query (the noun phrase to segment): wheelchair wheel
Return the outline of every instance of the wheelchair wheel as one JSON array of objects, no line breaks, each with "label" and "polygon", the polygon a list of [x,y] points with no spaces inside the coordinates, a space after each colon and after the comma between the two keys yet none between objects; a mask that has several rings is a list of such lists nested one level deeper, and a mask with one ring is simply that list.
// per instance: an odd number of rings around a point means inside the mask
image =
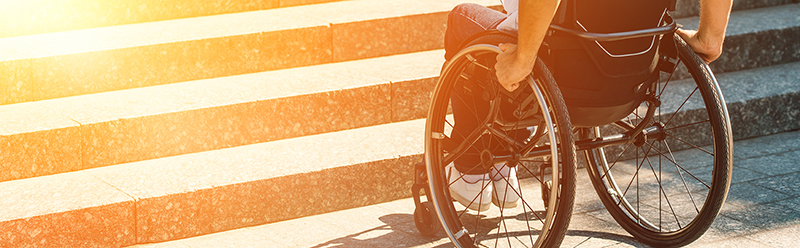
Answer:
[{"label": "wheelchair wheel", "polygon": [[[646,125],[645,135],[641,135],[630,143],[586,150],[589,174],[596,191],[608,211],[619,224],[637,239],[651,246],[681,246],[693,242],[707,230],[717,216],[726,198],[730,183],[732,164],[732,136],[725,103],[716,80],[708,67],[678,35],[673,36],[678,52],[677,64],[685,64],[693,79],[670,81],[665,75],[659,83],[650,88],[653,98],[641,106],[625,119],[601,128],[586,129],[581,136],[590,138],[620,136],[633,129],[637,125]],[[648,111],[652,111],[651,118],[645,118]]]},{"label": "wheelchair wheel", "polygon": [[[434,93],[426,124],[425,143],[425,157],[434,210],[444,230],[456,247],[496,246],[507,247],[557,247],[563,239],[570,219],[574,200],[575,181],[575,150],[571,125],[562,97],[552,77],[541,60],[537,61],[533,75],[514,92],[505,91],[496,81],[494,70],[495,57],[500,52],[497,43],[516,43],[516,39],[508,36],[495,34],[478,38],[445,64]],[[495,190],[501,194],[505,192],[519,196],[518,204],[512,208],[500,208],[492,205],[488,210],[471,210],[451,198],[445,167],[457,159],[474,157],[480,165],[487,169],[495,164],[502,163],[516,168],[520,189],[507,188]],[[550,200],[545,205],[542,201],[540,185],[545,183],[545,178],[552,178],[552,187],[547,193]],[[548,163],[555,164],[547,177],[539,174],[539,166]],[[465,132],[455,125],[466,125],[465,118],[477,123],[475,128]],[[468,104],[471,110],[454,115],[455,108],[462,108]],[[479,196],[471,202],[478,204]]]},{"label": "wheelchair wheel", "polygon": [[430,202],[421,203],[420,207],[416,208],[413,214],[414,218],[414,222],[416,227],[420,233],[424,236],[432,237],[437,233],[439,229],[438,224],[436,221],[436,216],[432,213],[433,207]]}]

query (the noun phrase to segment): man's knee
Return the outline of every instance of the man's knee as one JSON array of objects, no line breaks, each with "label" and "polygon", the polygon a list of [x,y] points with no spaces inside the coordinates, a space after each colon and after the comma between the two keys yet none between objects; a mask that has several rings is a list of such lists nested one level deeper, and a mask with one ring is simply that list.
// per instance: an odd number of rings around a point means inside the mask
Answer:
[{"label": "man's knee", "polygon": [[485,8],[486,7],[479,4],[473,3],[461,3],[454,7],[452,11],[450,12],[462,12],[460,13],[468,12],[472,10],[483,8]]}]

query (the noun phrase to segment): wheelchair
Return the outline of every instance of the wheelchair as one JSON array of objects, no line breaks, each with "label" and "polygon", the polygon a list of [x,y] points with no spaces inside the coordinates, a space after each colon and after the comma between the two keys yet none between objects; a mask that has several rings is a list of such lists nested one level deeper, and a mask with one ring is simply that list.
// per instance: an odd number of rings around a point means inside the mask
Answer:
[{"label": "wheelchair", "polygon": [[[516,43],[516,36],[494,30],[477,34],[462,45],[460,51],[444,64],[432,98],[426,121],[424,163],[416,164],[412,191],[416,206],[414,217],[417,229],[424,235],[436,235],[441,229],[456,247],[555,247],[560,245],[566,235],[575,199],[577,153],[583,154],[591,183],[604,206],[617,223],[639,241],[657,247],[687,245],[702,236],[715,219],[725,201],[731,180],[733,145],[729,119],[722,93],[711,70],[675,32],[678,26],[667,11],[674,8],[674,1],[661,5],[646,1],[633,1],[640,6],[629,6],[631,1],[596,1],[564,0],[561,4],[543,44],[532,74],[512,93],[501,87],[494,76],[494,65],[499,43]],[[516,167],[520,188],[493,189],[520,196],[520,204],[513,208],[493,208],[478,212],[454,201],[449,191],[450,179],[445,171],[446,166],[461,158],[470,158],[485,169],[497,164]],[[615,29],[586,26],[593,21],[590,10],[620,7],[637,10],[643,21]],[[457,126],[466,119],[478,124],[466,129]]]}]

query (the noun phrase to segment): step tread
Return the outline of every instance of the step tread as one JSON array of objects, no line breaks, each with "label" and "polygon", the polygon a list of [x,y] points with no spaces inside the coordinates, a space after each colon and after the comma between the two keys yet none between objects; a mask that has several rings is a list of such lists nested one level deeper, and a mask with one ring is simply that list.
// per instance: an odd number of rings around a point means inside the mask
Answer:
[{"label": "step tread", "polygon": [[800,62],[795,62],[760,68],[747,70],[723,73],[716,75],[718,81],[726,102],[731,103],[736,102],[743,103],[750,100],[759,99],[791,93],[795,93],[800,92]]},{"label": "step tread", "polygon": [[197,153],[90,169],[85,172],[97,177],[123,192],[137,199],[157,197],[189,192],[223,186],[257,181],[266,179],[305,174],[338,168],[420,154],[422,151],[424,119],[394,123],[356,129],[269,142]]},{"label": "step tread", "polygon": [[[255,11],[152,22],[70,31],[4,38],[0,39],[0,61],[5,61],[101,51],[114,49],[189,41],[294,29],[333,25],[448,11],[461,1],[451,0],[440,1],[410,0],[387,1],[375,0],[357,0],[355,1],[343,1]],[[490,4],[497,4],[492,0],[472,0],[471,2]]]},{"label": "step tread", "polygon": [[[68,119],[83,125],[122,119],[126,119],[192,110],[232,105],[242,103],[336,91],[397,82],[436,77],[443,62],[443,50],[429,51],[352,61],[295,68],[161,85],[40,101],[0,106],[0,113],[5,118],[13,121],[2,127],[6,134],[21,133],[65,127]],[[13,118],[24,112],[37,112],[52,118]]]},{"label": "step tread", "polygon": [[[733,36],[770,30],[775,30],[793,28],[800,26],[800,4],[787,4],[779,6],[768,7],[738,11],[732,12],[729,21],[728,27],[726,31],[726,36]],[[687,29],[696,29],[699,22],[699,17],[689,17],[676,20],[680,23]]]},{"label": "step tread", "polygon": [[[732,8],[734,11],[765,7],[783,5],[785,4],[796,3],[795,1],[791,0],[742,0],[738,1],[734,1]],[[697,16],[699,12],[700,7],[698,6],[700,5],[699,1],[691,0],[677,0],[676,11],[672,12],[674,17],[680,17]]]},{"label": "step tread", "polygon": [[337,1],[335,0],[266,0],[260,1],[238,0],[214,0],[201,2],[188,0],[117,2],[99,2],[89,3],[78,0],[36,0],[34,1],[21,1],[4,3],[4,8],[0,10],[0,37],[8,37],[110,26],[203,16],[268,9],[283,7]]},{"label": "step tread", "polygon": [[60,113],[56,112],[40,103],[34,102],[28,102],[11,105],[6,105],[0,106],[0,118],[4,119],[3,123],[0,127],[0,135],[13,135],[23,133],[28,133],[72,127],[76,127],[80,124]]},{"label": "step tread", "polygon": [[21,219],[50,214],[114,204],[134,200],[130,196],[93,176],[83,171],[44,176],[22,180],[10,181],[1,183],[0,197],[6,200],[0,201],[0,207],[5,210],[0,212],[0,221],[7,221]]}]

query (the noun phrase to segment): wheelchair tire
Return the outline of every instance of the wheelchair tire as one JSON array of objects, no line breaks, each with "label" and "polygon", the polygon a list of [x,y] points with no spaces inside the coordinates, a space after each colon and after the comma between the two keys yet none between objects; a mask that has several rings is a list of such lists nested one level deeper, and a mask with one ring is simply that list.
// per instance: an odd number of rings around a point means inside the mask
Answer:
[{"label": "wheelchair tire", "polygon": [[[523,247],[557,247],[563,241],[570,219],[574,200],[576,159],[572,129],[564,101],[549,71],[541,60],[537,61],[533,75],[514,92],[506,92],[496,81],[494,74],[494,59],[499,52],[498,43],[516,43],[516,38],[500,34],[492,34],[475,39],[444,65],[435,89],[426,122],[425,139],[425,158],[434,209],[445,232],[456,247],[496,246]],[[452,199],[444,168],[457,158],[479,154],[483,154],[481,162],[486,166],[501,161],[516,167],[520,184],[519,190],[505,189],[509,193],[518,195],[520,200],[516,207],[503,209],[493,206],[487,211],[470,210]],[[456,121],[452,114],[454,101],[462,101],[476,109],[480,107],[493,113],[479,111],[467,112],[481,124],[468,134],[454,132]],[[539,198],[542,181],[538,166],[547,162],[557,164],[552,171],[553,184],[549,194],[548,208]],[[503,102],[522,102],[516,110],[518,118],[513,117],[499,106]],[[520,138],[511,134],[524,129],[529,130],[528,135]],[[471,94],[471,98],[463,97],[462,93]],[[536,100],[525,102],[523,98]],[[477,143],[484,148],[479,151]]]},{"label": "wheelchair tire", "polygon": [[585,151],[589,174],[596,191],[608,211],[619,224],[638,240],[651,246],[660,247],[682,246],[693,242],[705,233],[718,214],[726,198],[731,179],[733,144],[729,119],[723,97],[716,80],[709,68],[678,35],[674,35],[673,39],[678,51],[678,62],[683,63],[691,75],[691,79],[668,81],[671,77],[662,76],[662,81],[650,88],[659,104],[643,103],[639,109],[616,125],[612,124],[601,128],[584,129],[581,139],[621,134],[643,120],[643,114],[649,108],[655,108],[655,115],[648,127],[661,129],[664,133],[636,142]]}]

